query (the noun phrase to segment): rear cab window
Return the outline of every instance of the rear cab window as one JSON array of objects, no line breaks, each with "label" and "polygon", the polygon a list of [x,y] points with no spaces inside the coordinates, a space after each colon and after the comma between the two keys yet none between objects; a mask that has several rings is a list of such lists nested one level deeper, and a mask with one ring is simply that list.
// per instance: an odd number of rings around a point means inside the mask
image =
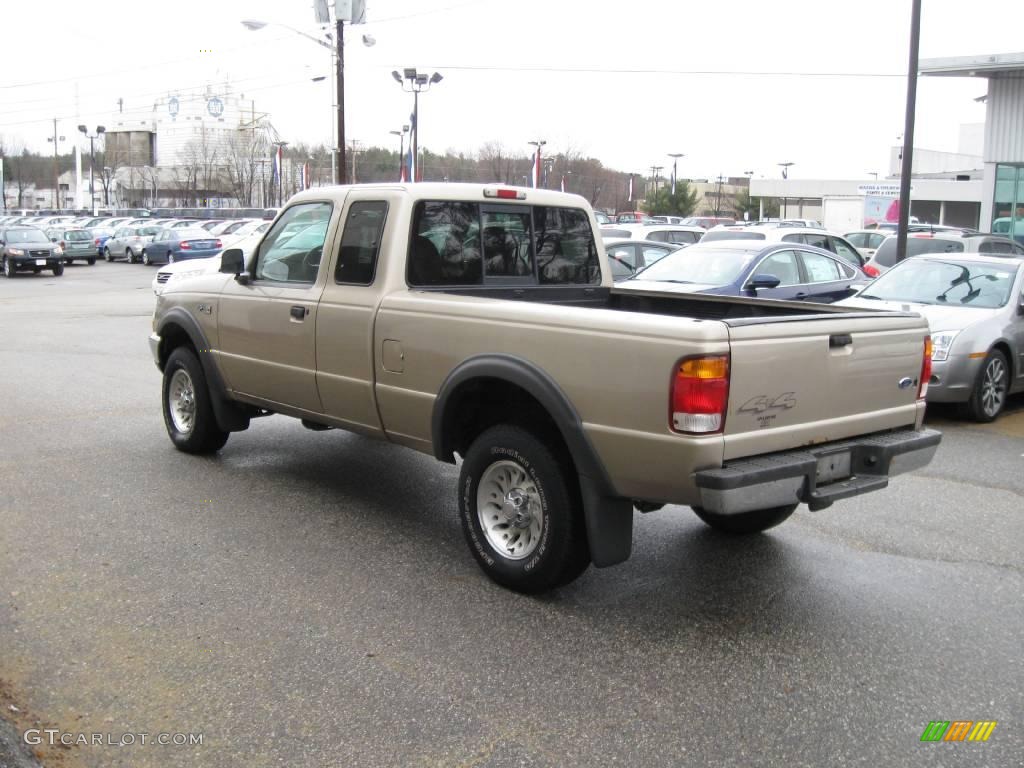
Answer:
[{"label": "rear cab window", "polygon": [[540,286],[561,285],[595,285],[601,282],[600,264],[589,216],[581,209],[547,206],[477,203],[454,201],[419,201],[414,213],[407,268],[407,279],[410,286],[433,287],[524,285]]}]

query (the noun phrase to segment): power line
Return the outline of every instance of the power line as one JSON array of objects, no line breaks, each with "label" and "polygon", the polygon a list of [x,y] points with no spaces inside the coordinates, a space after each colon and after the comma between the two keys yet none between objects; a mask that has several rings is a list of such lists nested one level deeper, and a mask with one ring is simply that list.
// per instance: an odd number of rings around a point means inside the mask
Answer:
[{"label": "power line", "polygon": [[[707,76],[778,77],[841,78],[906,78],[905,73],[857,72],[823,72],[777,71],[711,70],[634,69],[605,68],[597,67],[576,67],[510,66],[433,64],[429,69],[443,69],[459,71],[494,71],[584,74],[603,74],[682,75]],[[392,69],[395,65],[382,65],[382,68]]]}]

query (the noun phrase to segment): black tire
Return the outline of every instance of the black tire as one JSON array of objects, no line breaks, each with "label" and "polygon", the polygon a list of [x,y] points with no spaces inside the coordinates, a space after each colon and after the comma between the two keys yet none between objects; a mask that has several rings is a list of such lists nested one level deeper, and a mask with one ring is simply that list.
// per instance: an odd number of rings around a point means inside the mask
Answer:
[{"label": "black tire", "polygon": [[[576,473],[564,450],[553,450],[529,431],[514,425],[499,425],[487,429],[473,441],[462,464],[459,482],[459,508],[463,532],[473,555],[484,572],[496,583],[522,593],[535,594],[569,583],[580,575],[591,564]],[[526,519],[519,519],[519,527],[509,516],[512,509],[520,509],[509,501],[493,511],[496,523],[491,529],[491,537],[516,540],[530,539],[516,558],[498,550],[482,527],[478,506],[478,493],[482,479],[493,479],[504,471],[512,487],[504,498],[516,493]],[[502,489],[495,484],[495,500]],[[538,520],[536,530],[529,520]]]},{"label": "black tire", "polygon": [[127,263],[132,264],[136,264],[136,258],[134,254],[130,248],[126,248],[125,256]]},{"label": "black tire", "polygon": [[172,264],[175,263],[174,253],[168,253],[167,262],[168,264]]},{"label": "black tire", "polygon": [[64,273],[64,266],[59,264],[52,269],[54,276],[62,276]]},{"label": "black tire", "polygon": [[1005,355],[996,348],[988,353],[979,372],[970,398],[966,404],[966,415],[973,420],[982,423],[992,422],[997,418],[1004,408],[1009,390],[1010,380],[1010,368]]},{"label": "black tire", "polygon": [[142,261],[143,265],[150,266],[152,263],[149,256],[148,252],[144,249],[142,252]]},{"label": "black tire", "polygon": [[88,265],[91,266],[95,265],[96,261],[96,257],[94,257],[86,259]]},{"label": "black tire", "polygon": [[66,266],[68,266],[72,265],[73,261],[73,259],[65,259],[64,261]]},{"label": "black tire", "polygon": [[[204,372],[194,352],[188,347],[178,347],[170,354],[164,369],[162,392],[162,410],[166,429],[172,442],[178,450],[193,454],[205,454],[214,453],[224,446],[230,434],[221,430],[216,422],[211,402],[211,397]],[[172,416],[172,388],[184,384],[192,395],[186,396],[185,401],[191,400],[191,416],[187,424],[183,424],[181,417]]]},{"label": "black tire", "polygon": [[715,530],[727,533],[740,535],[758,533],[779,525],[790,517],[798,505],[794,504],[734,514],[724,514],[711,512],[697,506],[691,507],[697,516],[706,524]]},{"label": "black tire", "polygon": [[104,253],[103,251],[104,259],[108,262],[112,262],[113,258],[109,250],[109,248],[104,248]]},{"label": "black tire", "polygon": [[32,269],[33,274],[40,274],[42,270],[42,267],[34,266]]},{"label": "black tire", "polygon": [[5,257],[3,260],[3,264],[2,266],[4,275],[8,278],[12,278],[16,276],[17,272],[17,269],[14,262]]}]

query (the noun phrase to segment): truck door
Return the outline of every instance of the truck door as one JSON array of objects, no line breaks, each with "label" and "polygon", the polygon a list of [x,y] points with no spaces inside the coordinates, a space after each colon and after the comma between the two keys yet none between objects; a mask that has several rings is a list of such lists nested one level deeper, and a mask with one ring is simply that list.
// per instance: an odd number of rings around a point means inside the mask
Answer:
[{"label": "truck door", "polygon": [[259,245],[254,259],[249,260],[251,281],[244,285],[234,280],[228,282],[221,296],[219,308],[219,362],[229,385],[235,392],[271,403],[279,403],[316,413],[323,412],[316,384],[316,326],[317,304],[326,279],[327,261],[323,256],[332,222],[338,219],[331,201],[294,203],[280,216]]},{"label": "truck door", "polygon": [[347,194],[341,220],[343,225],[338,248],[320,300],[316,322],[317,382],[324,413],[347,424],[350,428],[382,435],[374,393],[374,363],[375,353],[391,368],[400,368],[402,359],[398,343],[385,341],[393,355],[383,348],[374,349],[374,321],[386,276],[380,253],[405,253],[407,232],[398,232],[397,214],[403,196],[393,190],[357,190]]}]

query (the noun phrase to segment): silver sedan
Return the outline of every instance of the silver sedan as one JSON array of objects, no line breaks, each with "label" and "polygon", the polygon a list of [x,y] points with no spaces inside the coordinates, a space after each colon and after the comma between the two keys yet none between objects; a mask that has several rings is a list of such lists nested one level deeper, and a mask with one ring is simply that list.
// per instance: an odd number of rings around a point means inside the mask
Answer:
[{"label": "silver sedan", "polygon": [[1024,390],[1024,259],[1012,257],[991,257],[978,254],[932,254],[918,256],[900,263],[860,291],[857,295],[836,304],[876,309],[882,308],[918,312],[929,321],[933,346],[931,375],[928,382],[927,397],[929,401],[961,403],[967,416],[981,422],[993,421],[1005,406],[1008,395]]},{"label": "silver sedan", "polygon": [[124,226],[117,229],[112,236],[104,244],[103,255],[107,262],[123,258],[129,263],[136,263],[140,258],[145,245],[153,240],[160,227],[154,226]]}]

